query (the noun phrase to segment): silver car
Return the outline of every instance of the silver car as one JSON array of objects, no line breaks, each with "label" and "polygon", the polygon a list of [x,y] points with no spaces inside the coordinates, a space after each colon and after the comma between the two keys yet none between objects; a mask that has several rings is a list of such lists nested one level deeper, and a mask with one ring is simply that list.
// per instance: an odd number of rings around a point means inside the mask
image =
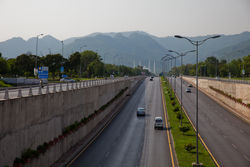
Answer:
[{"label": "silver car", "polygon": [[145,116],[145,109],[141,107],[138,107],[137,110],[137,116]]},{"label": "silver car", "polygon": [[157,129],[163,129],[163,121],[162,117],[155,117],[155,121],[154,128]]},{"label": "silver car", "polygon": [[186,88],[186,92],[189,93],[191,93],[191,89],[190,88]]}]

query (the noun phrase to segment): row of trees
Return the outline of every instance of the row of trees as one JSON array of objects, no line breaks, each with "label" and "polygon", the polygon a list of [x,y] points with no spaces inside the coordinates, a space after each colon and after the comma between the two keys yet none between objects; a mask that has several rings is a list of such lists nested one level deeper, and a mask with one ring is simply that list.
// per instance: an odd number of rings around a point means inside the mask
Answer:
[{"label": "row of trees", "polygon": [[41,57],[29,54],[23,54],[15,58],[5,59],[0,53],[0,75],[5,76],[21,76],[30,77],[35,76],[33,72],[37,61],[37,66],[45,66],[49,67],[49,75],[53,78],[58,77],[61,75],[60,71],[60,67],[63,66],[64,68],[64,74],[66,74],[70,77],[107,77],[111,75],[120,76],[128,75],[129,76],[139,75],[143,72],[148,73],[148,71],[143,70],[142,67],[132,68],[123,65],[119,66],[110,64],[104,64],[100,56],[95,52],[87,50],[83,52],[76,52],[71,55],[68,59],[64,58],[61,54],[49,54],[45,56]]},{"label": "row of trees", "polygon": [[[245,74],[244,76],[250,76],[250,55],[249,55],[247,56],[246,56],[241,59],[235,59],[230,62],[228,62],[225,60],[219,60],[215,57],[209,57],[204,61],[198,63],[198,75],[200,76],[213,77],[229,77],[227,76],[236,77],[243,77],[243,73],[242,72],[244,68]],[[196,64],[188,64],[181,66],[172,68],[170,72],[169,71],[170,76],[175,74],[180,75],[181,71],[185,75],[189,75],[193,76],[196,75]]]}]

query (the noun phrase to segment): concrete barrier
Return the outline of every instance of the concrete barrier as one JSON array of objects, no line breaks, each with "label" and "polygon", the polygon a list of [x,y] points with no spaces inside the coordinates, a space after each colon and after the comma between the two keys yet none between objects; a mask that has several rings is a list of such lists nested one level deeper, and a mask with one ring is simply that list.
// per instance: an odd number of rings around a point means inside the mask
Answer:
[{"label": "concrete barrier", "polygon": [[[117,95],[120,91],[126,87],[131,88],[142,78],[133,78],[127,80],[115,82],[111,82],[108,84],[66,91],[19,98],[0,101],[0,166],[8,165],[12,166],[15,157],[20,157],[23,150],[28,148],[35,149],[39,145],[49,141],[62,133],[62,129],[67,126],[70,125],[76,121],[80,121],[80,119],[93,113]],[[60,156],[68,150],[93,129],[107,114],[109,110],[101,113],[93,120],[81,128],[77,132],[66,138],[54,146],[47,152],[37,160],[32,161],[30,164],[24,166],[33,166],[40,167],[49,166],[55,162]]]},{"label": "concrete barrier", "polygon": [[[233,97],[242,99],[242,103],[249,104],[250,102],[250,85],[248,84],[236,83],[232,82],[228,82],[212,80],[202,78],[200,79],[199,80],[199,89],[209,96],[215,100],[220,104],[225,107],[230,111],[232,112],[247,122],[250,123],[250,109],[247,107],[221,94],[210,88],[211,85],[214,88],[218,89],[232,96]],[[184,76],[183,79],[188,82],[193,84],[195,87],[196,81],[194,77],[188,77]]]}]

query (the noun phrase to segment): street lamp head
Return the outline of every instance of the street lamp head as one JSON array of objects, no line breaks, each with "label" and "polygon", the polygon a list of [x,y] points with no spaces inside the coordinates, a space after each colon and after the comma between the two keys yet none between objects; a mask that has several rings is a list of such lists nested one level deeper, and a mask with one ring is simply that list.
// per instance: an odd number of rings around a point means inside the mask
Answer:
[{"label": "street lamp head", "polygon": [[183,38],[183,37],[179,35],[176,35],[173,37],[178,38]]},{"label": "street lamp head", "polygon": [[221,35],[217,35],[212,37],[210,37],[214,39],[217,38],[221,37]]}]

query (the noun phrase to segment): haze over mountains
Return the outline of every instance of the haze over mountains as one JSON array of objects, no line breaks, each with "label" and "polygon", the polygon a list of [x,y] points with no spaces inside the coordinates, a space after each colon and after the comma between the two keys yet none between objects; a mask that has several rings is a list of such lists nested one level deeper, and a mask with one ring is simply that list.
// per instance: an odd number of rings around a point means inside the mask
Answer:
[{"label": "haze over mountains", "polygon": [[[147,66],[149,65],[149,59],[151,70],[153,67],[153,62],[156,61],[157,66],[160,66],[160,59],[167,53],[166,49],[176,50],[182,52],[195,49],[189,42],[183,39],[179,39],[172,37],[157,37],[142,31],[131,31],[133,32],[110,33],[95,33],[82,37],[75,37],[64,40],[64,57],[67,57],[74,52],[78,51],[91,50],[96,51],[103,58],[105,63],[122,64],[131,66],[140,64]],[[204,44],[199,47],[199,60],[203,60],[210,56],[215,56],[220,59],[229,59],[229,60],[246,56],[250,53],[250,32],[244,32],[240,34],[230,35],[223,35],[219,38],[214,40],[209,40]],[[35,54],[36,38],[31,38],[26,41],[19,37],[20,38],[13,38],[6,41],[0,42],[0,51],[4,57],[11,58],[15,57],[23,53],[30,53]],[[39,39],[39,48],[38,55],[41,56],[51,53],[61,53],[62,46],[61,41],[49,35],[47,35]],[[184,63],[195,63],[195,54],[184,57]],[[201,40],[210,36],[200,36],[198,37],[190,37],[194,40]]]}]

